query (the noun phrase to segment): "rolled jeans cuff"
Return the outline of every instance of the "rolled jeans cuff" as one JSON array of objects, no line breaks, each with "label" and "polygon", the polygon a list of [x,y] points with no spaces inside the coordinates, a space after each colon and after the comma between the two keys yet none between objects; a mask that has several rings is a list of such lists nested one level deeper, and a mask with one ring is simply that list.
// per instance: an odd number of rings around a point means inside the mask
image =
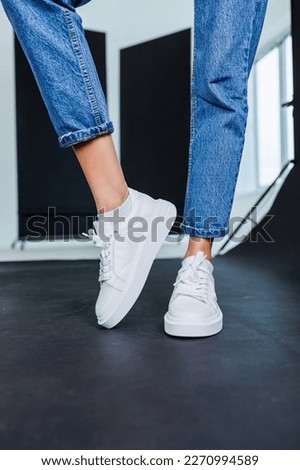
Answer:
[{"label": "rolled jeans cuff", "polygon": [[114,127],[112,121],[109,121],[104,123],[99,126],[79,130],[67,133],[60,137],[59,136],[58,142],[61,148],[66,148],[74,145],[78,143],[90,140],[102,135],[106,134],[110,134],[114,132]]},{"label": "rolled jeans cuff", "polygon": [[229,227],[223,227],[207,229],[194,227],[184,224],[182,224],[182,228],[185,234],[196,237],[207,238],[223,237],[228,234],[229,230]]}]

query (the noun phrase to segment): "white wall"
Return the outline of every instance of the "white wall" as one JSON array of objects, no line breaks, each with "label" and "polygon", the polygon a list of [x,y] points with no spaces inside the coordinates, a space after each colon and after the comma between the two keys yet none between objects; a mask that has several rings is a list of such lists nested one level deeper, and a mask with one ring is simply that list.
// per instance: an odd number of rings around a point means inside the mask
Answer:
[{"label": "white wall", "polygon": [[15,109],[15,94],[14,61],[13,34],[9,24],[5,17],[0,1],[0,104],[1,102],[0,111],[0,244],[7,245],[17,238],[17,167]]},{"label": "white wall", "polygon": [[[114,136],[117,147],[119,146],[119,49],[140,42],[145,41],[180,30],[191,27],[193,15],[193,0],[122,0],[93,0],[92,2],[78,9],[78,13],[82,16],[85,29],[107,32],[107,44],[108,100],[110,113],[116,127],[116,132]],[[0,5],[0,146],[0,245],[7,245],[17,238],[17,176],[16,153],[15,98],[13,43],[13,35],[9,24]],[[269,9],[261,44],[261,48],[268,47],[273,38],[277,38],[290,27],[290,17],[289,0],[269,0]],[[239,187],[241,191],[251,187],[249,175],[253,173],[253,166],[251,162],[253,155],[253,150],[249,148],[243,159],[239,181]]]},{"label": "white wall", "polygon": [[276,40],[280,40],[283,35],[291,31],[291,0],[269,0],[267,13],[263,30],[260,43],[258,54],[262,51],[270,47]]}]

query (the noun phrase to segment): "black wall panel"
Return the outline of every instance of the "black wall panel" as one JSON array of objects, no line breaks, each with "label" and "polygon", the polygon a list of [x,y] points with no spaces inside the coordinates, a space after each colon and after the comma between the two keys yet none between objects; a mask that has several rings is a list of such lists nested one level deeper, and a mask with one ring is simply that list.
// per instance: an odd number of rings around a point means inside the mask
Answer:
[{"label": "black wall panel", "polygon": [[121,50],[121,154],[122,164],[128,184],[133,187],[156,197],[163,197],[174,202],[181,214],[183,208],[188,162],[190,111],[190,64],[191,30],[186,30]]},{"label": "black wall panel", "polygon": [[[82,230],[86,230],[86,216],[95,214],[95,206],[87,184],[72,149],[59,149],[57,138],[27,61],[17,39],[15,45],[16,79],[17,133],[18,157],[19,224],[19,237],[26,237],[29,233],[26,221],[30,220],[29,225],[32,229],[32,216],[41,223],[47,215],[49,206],[53,208],[47,224],[47,231],[49,236],[68,234],[78,235]],[[105,34],[87,31],[86,34],[105,92],[106,84]],[[59,222],[55,215],[55,211],[60,217]],[[79,224],[73,217],[78,216]],[[44,234],[44,224],[40,234]],[[74,225],[70,223],[71,219],[75,220]]]}]

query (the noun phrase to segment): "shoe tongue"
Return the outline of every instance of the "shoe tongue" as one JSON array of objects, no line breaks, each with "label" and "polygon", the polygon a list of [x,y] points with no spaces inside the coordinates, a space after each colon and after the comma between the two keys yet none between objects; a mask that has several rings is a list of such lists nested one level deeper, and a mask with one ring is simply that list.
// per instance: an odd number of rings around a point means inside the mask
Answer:
[{"label": "shoe tongue", "polygon": [[188,257],[184,259],[183,259],[182,263],[182,267],[187,267],[191,264],[192,264],[194,257],[195,256],[190,256]]},{"label": "shoe tongue", "polygon": [[209,261],[208,260],[207,261],[203,252],[199,251],[196,255],[187,257],[183,260],[182,265],[183,267],[187,267],[192,264],[195,264],[197,268],[201,265],[211,272],[213,271],[213,267]]},{"label": "shoe tongue", "polygon": [[204,258],[204,253],[202,252],[198,252],[196,255],[190,256],[184,259],[182,263],[184,265],[182,266],[187,266],[193,263],[195,263],[200,264],[200,263]]}]

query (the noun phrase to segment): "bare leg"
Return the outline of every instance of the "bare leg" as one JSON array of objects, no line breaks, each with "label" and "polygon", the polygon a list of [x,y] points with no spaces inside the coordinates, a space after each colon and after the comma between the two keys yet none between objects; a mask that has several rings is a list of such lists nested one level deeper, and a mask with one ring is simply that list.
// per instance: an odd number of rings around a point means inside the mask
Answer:
[{"label": "bare leg", "polygon": [[189,239],[189,242],[185,258],[196,255],[199,251],[201,251],[205,253],[207,259],[211,262],[212,256],[211,252],[212,248],[212,239],[208,238],[194,237],[191,236]]},{"label": "bare leg", "polygon": [[111,135],[108,134],[85,142],[74,145],[73,148],[93,195],[98,212],[107,212],[115,209],[121,206],[128,196],[128,187],[123,174],[116,152]]}]

